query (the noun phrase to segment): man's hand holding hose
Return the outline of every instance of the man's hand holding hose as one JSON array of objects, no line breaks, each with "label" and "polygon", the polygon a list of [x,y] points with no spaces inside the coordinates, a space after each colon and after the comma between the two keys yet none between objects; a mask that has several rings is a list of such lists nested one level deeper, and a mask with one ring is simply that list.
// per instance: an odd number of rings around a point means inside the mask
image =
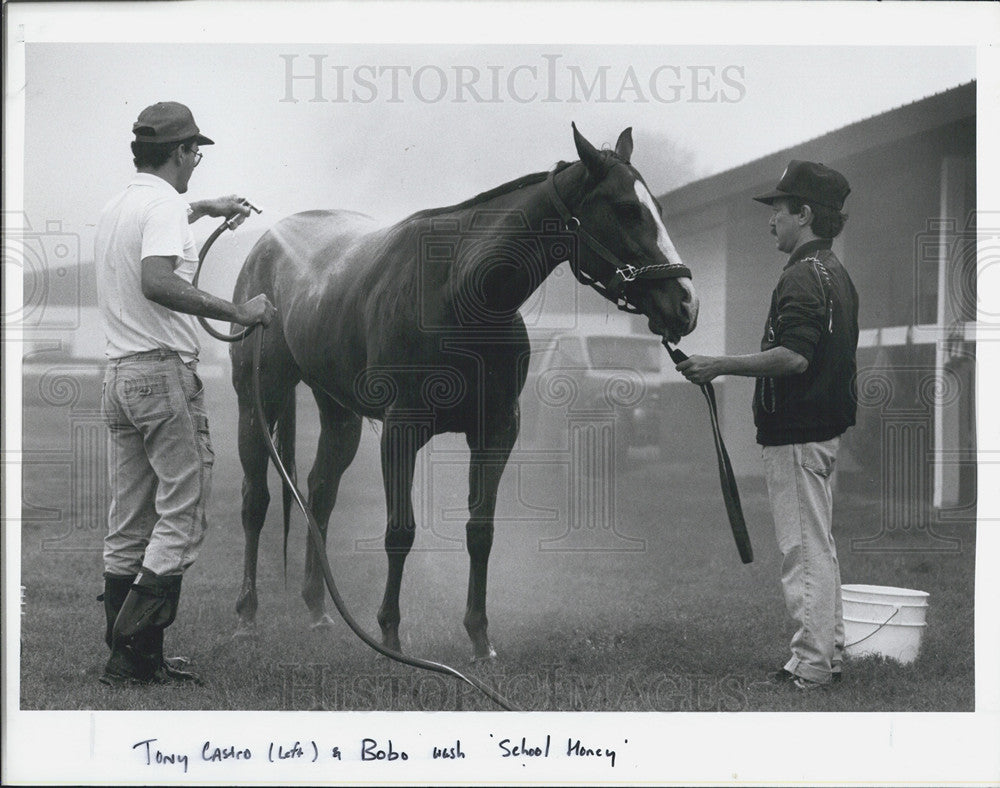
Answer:
[{"label": "man's hand holding hose", "polygon": [[[207,211],[206,215],[227,217],[226,225],[230,230],[234,230],[253,212],[260,214],[261,210],[245,198],[234,195],[208,201]],[[237,306],[239,316],[235,322],[247,327],[259,324],[266,327],[270,324],[276,315],[277,311],[265,294],[260,294]]]},{"label": "man's hand holding hose", "polygon": [[[192,282],[193,288],[197,288],[202,266],[209,250],[217,238],[226,230],[234,230],[253,212],[260,214],[262,210],[245,198],[235,195],[228,196],[192,203],[189,218],[199,211],[201,216],[225,217],[225,221],[206,239],[199,254],[199,261]],[[199,322],[207,333],[218,340],[231,342],[239,340],[248,335],[257,324],[267,328],[278,312],[264,293],[258,295],[241,304],[230,304],[232,313],[219,318],[244,327],[242,330],[227,335],[213,328],[204,318],[218,315],[193,312],[198,316]]]},{"label": "man's hand holding hose", "polygon": [[244,197],[237,195],[228,195],[220,197],[192,202],[189,207],[188,222],[192,223],[203,217],[221,217],[226,218],[229,229],[236,229],[252,212],[261,213],[261,210]]},{"label": "man's hand holding hose", "polygon": [[265,294],[260,294],[242,304],[237,305],[237,318],[234,322],[244,326],[253,326],[257,324],[268,326],[277,314],[277,310],[271,303]]}]

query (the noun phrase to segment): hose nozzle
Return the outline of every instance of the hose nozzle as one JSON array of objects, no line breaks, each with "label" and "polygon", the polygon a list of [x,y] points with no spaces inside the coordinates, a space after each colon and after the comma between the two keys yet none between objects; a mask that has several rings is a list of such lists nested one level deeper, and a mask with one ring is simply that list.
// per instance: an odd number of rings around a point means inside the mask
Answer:
[{"label": "hose nozzle", "polygon": [[[236,214],[233,216],[228,218],[225,223],[229,230],[235,230],[239,224],[240,214]],[[248,200],[244,198],[241,203],[248,207],[253,213],[262,214],[262,209],[253,204]]]}]

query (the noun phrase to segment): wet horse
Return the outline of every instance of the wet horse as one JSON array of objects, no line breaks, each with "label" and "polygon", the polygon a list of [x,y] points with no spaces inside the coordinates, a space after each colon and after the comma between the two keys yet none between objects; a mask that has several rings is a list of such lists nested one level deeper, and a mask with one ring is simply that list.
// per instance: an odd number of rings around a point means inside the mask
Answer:
[{"label": "wet horse", "polygon": [[[471,452],[466,537],[470,567],[465,625],[477,658],[496,656],[487,632],[487,567],[493,539],[497,489],[519,429],[518,397],[526,377],[529,339],[518,309],[561,262],[568,261],[578,280],[646,315],[650,331],[674,342],[695,328],[698,304],[688,271],[680,261],[660,217],[658,205],[630,160],[633,145],[630,128],[621,133],[614,151],[596,149],[573,126],[574,142],[581,160],[515,180],[455,206],[420,212],[388,228],[377,228],[367,216],[345,211],[309,211],[282,220],[257,242],[238,277],[234,297],[237,303],[264,292],[278,309],[278,317],[263,334],[261,388],[265,416],[287,467],[294,467],[294,389],[300,381],[310,386],[319,410],[321,426],[315,460],[308,478],[308,501],[324,539],[342,474],[356,454],[364,417],[382,420],[381,461],[388,516],[384,542],[389,569],[378,617],[383,646],[399,651],[399,596],[405,561],[416,536],[411,493],[417,451],[439,432],[463,432]],[[244,473],[241,514],[245,536],[244,578],[238,601],[239,633],[252,632],[257,605],[256,576],[259,538],[269,501],[266,479],[268,455],[253,408],[251,341],[232,345],[233,382],[239,400],[239,454]],[[328,625],[319,552],[309,539],[302,593],[315,627]],[[289,496],[284,497],[287,547]]]}]

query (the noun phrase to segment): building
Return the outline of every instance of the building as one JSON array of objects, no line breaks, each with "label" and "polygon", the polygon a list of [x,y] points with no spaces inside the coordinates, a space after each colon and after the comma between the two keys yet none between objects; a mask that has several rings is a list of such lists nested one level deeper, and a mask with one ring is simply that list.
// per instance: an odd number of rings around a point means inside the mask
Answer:
[{"label": "building", "polygon": [[[975,519],[975,401],[976,237],[985,233],[1000,234],[1000,223],[976,215],[976,83],[971,82],[861,121],[730,170],[693,182],[661,196],[664,218],[679,253],[693,271],[702,302],[699,329],[683,342],[686,352],[739,354],[758,351],[768,300],[784,261],[767,232],[768,209],[751,198],[772,189],[790,159],[818,160],[844,173],[853,188],[845,206],[850,218],[833,248],[850,272],[860,294],[859,401],[858,425],[845,436],[839,483],[846,488],[864,488],[881,496],[889,517],[913,522],[916,509]],[[731,377],[718,381],[725,437],[737,474],[762,474],[750,412],[753,380]]]}]

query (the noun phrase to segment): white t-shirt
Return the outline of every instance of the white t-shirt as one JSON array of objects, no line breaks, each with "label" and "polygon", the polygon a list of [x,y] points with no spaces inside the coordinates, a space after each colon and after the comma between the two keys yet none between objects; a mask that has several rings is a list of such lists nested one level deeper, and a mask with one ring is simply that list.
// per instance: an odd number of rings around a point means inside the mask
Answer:
[{"label": "white t-shirt", "polygon": [[99,307],[105,326],[107,356],[112,359],[150,350],[165,349],[177,351],[185,362],[197,359],[199,346],[194,316],[174,311],[149,300],[143,295],[141,285],[141,260],[155,255],[175,259],[175,273],[188,282],[192,280],[198,261],[197,249],[187,218],[187,206],[173,186],[158,176],[147,173],[137,173],[126,189],[105,206],[98,223],[95,238],[95,264]]}]

